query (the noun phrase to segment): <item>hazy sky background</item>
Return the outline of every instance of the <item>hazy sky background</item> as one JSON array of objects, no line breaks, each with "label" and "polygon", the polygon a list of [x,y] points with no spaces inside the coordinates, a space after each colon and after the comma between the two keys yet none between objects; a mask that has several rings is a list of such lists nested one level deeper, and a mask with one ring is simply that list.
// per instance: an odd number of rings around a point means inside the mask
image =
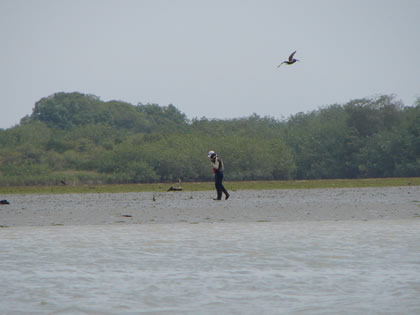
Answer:
[{"label": "hazy sky background", "polygon": [[[141,103],[173,104],[189,118],[237,118],[257,114],[281,119],[300,112],[306,112],[336,103],[343,104],[354,98],[371,97],[380,94],[394,94],[408,106],[413,105],[420,92],[420,0],[272,1],[264,0],[247,1],[155,0],[146,1],[138,0],[0,0],[0,128],[9,128],[31,113],[35,103],[42,98],[60,91],[96,94],[102,101],[121,100],[135,105]],[[290,66],[277,67],[294,49],[300,62]]]}]

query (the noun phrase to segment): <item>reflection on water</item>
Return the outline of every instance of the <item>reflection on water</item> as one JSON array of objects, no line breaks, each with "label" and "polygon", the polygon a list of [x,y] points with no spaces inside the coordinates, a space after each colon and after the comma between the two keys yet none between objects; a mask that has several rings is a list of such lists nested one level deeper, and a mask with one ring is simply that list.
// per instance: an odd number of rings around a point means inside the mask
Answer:
[{"label": "reflection on water", "polygon": [[0,228],[0,309],[2,313],[26,312],[67,313],[132,313],[145,312],[171,314],[269,314],[285,312],[330,314],[345,313],[420,313],[420,221],[396,221],[357,222],[336,222],[251,223],[233,224],[173,224],[106,226],[69,226]]}]

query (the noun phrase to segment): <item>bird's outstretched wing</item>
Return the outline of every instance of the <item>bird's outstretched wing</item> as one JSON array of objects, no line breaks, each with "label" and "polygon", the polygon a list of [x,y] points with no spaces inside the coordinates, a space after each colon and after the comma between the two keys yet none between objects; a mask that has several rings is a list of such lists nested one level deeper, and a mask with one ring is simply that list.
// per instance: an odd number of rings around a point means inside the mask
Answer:
[{"label": "bird's outstretched wing", "polygon": [[289,57],[289,62],[292,62],[295,54],[296,52],[295,50]]},{"label": "bird's outstretched wing", "polygon": [[283,61],[282,63],[277,66],[278,69],[283,63],[286,63]]}]

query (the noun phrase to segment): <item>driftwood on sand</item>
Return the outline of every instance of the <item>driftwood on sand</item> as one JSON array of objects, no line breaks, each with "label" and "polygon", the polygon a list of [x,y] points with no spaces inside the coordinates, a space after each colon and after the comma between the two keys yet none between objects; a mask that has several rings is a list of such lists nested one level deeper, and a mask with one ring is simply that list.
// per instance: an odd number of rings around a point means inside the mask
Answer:
[{"label": "driftwood on sand", "polygon": [[166,191],[182,191],[182,187],[178,187],[170,186],[168,190]]}]

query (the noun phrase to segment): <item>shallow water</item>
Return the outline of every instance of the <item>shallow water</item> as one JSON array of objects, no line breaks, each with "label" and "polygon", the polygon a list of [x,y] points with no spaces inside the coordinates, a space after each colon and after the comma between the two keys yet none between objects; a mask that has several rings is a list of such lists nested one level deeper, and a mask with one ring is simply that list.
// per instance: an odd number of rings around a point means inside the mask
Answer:
[{"label": "shallow water", "polygon": [[333,222],[245,223],[182,224],[16,227],[0,229],[0,313],[100,313],[215,314],[248,314],[309,313],[314,314],[393,313],[420,314],[420,221],[372,221],[366,222],[343,221]]}]

